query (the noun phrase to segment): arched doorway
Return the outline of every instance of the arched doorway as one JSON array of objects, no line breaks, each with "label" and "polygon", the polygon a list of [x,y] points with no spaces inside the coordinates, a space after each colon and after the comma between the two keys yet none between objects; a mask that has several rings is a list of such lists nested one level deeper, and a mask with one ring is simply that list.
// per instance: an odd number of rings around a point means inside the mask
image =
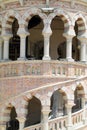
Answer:
[{"label": "arched doorway", "polygon": [[27,45],[26,50],[26,56],[29,60],[36,59],[37,60],[41,60],[43,56],[43,54],[44,40],[42,34],[43,26],[43,22],[41,18],[37,15],[36,15],[32,16],[32,17],[29,21],[28,26],[28,28],[30,35],[31,36],[27,36],[26,41],[26,47]]},{"label": "arched doorway", "polygon": [[66,40],[63,36],[64,28],[64,23],[61,18],[60,16],[56,16],[52,21],[51,25],[52,33],[50,45],[50,54],[51,58],[55,60],[60,59],[58,60],[62,59],[65,59],[66,57]]},{"label": "arched doorway", "polygon": [[35,97],[33,97],[29,102],[27,108],[27,114],[25,123],[25,127],[36,124],[41,122],[41,104],[40,100]]}]

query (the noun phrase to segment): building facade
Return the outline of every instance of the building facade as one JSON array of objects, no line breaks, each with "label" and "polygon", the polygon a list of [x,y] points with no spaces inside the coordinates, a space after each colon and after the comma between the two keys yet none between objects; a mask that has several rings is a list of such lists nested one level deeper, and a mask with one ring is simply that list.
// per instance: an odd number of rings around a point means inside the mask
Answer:
[{"label": "building facade", "polygon": [[47,0],[2,0],[0,3],[0,130],[87,130],[87,66],[87,1],[85,0]]}]

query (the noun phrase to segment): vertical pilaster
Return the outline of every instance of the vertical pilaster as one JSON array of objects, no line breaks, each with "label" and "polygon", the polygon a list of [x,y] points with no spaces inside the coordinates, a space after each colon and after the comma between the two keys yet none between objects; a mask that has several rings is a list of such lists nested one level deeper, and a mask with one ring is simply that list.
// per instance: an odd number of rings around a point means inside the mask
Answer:
[{"label": "vertical pilaster", "polygon": [[42,33],[44,37],[44,53],[43,60],[50,60],[51,59],[49,54],[50,42],[50,37],[52,33],[50,26],[50,24],[48,23],[46,23],[45,27]]}]

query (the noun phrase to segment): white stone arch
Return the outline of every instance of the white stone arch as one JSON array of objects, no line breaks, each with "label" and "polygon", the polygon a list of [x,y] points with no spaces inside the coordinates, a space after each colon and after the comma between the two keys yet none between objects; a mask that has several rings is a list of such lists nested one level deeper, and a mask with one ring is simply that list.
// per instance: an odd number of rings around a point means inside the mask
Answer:
[{"label": "white stone arch", "polygon": [[63,87],[58,90],[62,93],[62,96],[63,94],[65,101],[66,99],[66,103],[68,100],[73,100],[73,95],[72,91],[68,88],[67,87]]},{"label": "white stone arch", "polygon": [[12,34],[12,24],[15,18],[18,20],[18,24],[21,20],[21,17],[19,13],[19,12],[16,11],[11,9],[12,10],[8,10],[7,13],[6,13],[4,18],[3,19],[4,23],[3,24],[4,29],[5,27],[5,31]]},{"label": "white stone arch", "polygon": [[26,11],[22,17],[22,19],[24,22],[25,29],[27,29],[28,24],[29,20],[33,17],[31,16],[38,15],[42,20],[44,25],[45,23],[45,19],[46,21],[47,17],[45,13],[42,13],[42,10],[38,8],[34,7],[35,8],[29,8],[27,12]]},{"label": "white stone arch", "polygon": [[86,31],[87,27],[86,20],[85,16],[80,12],[79,12],[75,14],[72,19],[73,24],[75,27],[75,23],[77,20],[78,30],[78,35],[81,34],[82,34]]},{"label": "white stone arch", "polygon": [[59,16],[63,22],[64,24],[64,32],[67,32],[69,28],[69,27],[71,24],[71,20],[69,14],[65,11],[61,9],[58,9],[54,10],[54,12],[50,14],[49,13],[48,20],[49,20],[51,25],[52,20],[56,17],[54,16]]}]

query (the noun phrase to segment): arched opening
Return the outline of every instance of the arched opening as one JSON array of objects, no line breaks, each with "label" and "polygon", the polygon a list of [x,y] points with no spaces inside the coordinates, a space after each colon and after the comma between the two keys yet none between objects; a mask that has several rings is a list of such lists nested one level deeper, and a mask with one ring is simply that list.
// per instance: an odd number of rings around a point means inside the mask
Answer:
[{"label": "arched opening", "polygon": [[30,60],[34,59],[39,60],[41,60],[43,56],[43,54],[44,40],[42,34],[43,26],[43,22],[41,18],[37,15],[33,15],[35,16],[31,16],[33,17],[29,20],[28,25],[28,29],[30,34],[31,35],[27,36],[26,41],[26,57]]},{"label": "arched opening", "polygon": [[72,43],[73,47],[72,52],[72,56],[75,61],[79,61],[80,60],[80,56],[81,44],[80,39],[79,41],[78,36],[81,36],[85,31],[84,26],[85,26],[82,18],[78,18],[75,22],[75,24],[74,28],[76,36],[74,37],[73,38]]},{"label": "arched opening", "polygon": [[65,59],[66,57],[66,40],[63,36],[64,28],[64,20],[63,22],[61,17],[63,16],[56,16],[52,21],[51,25],[52,33],[50,45],[50,54],[51,58],[55,60],[60,59],[58,60],[62,59]]},{"label": "arched opening", "polygon": [[15,108],[15,107],[10,108],[10,107],[7,109],[11,109],[10,112],[10,119],[6,124],[6,130],[19,130],[19,121],[16,119],[17,115]]},{"label": "arched opening", "polygon": [[27,114],[25,123],[25,127],[36,124],[41,122],[41,104],[40,100],[35,97],[33,97],[29,102],[27,108]]},{"label": "arched opening", "polygon": [[19,27],[18,20],[15,18],[12,24],[12,32],[13,36],[10,40],[9,47],[9,59],[13,60],[17,60],[18,57],[19,59],[20,53],[20,38],[17,34],[18,29]]},{"label": "arched opening", "polygon": [[63,93],[61,93],[61,90],[56,90],[58,91],[55,91],[51,97],[51,103],[50,107],[52,111],[51,111],[49,116],[51,117],[49,118],[55,118],[59,116],[62,116],[66,114],[65,103],[65,101]]},{"label": "arched opening", "polygon": [[74,100],[75,106],[73,106],[72,111],[73,112],[79,111],[82,107],[82,100],[84,93],[83,87],[80,85],[78,86],[77,86],[74,92]]}]

